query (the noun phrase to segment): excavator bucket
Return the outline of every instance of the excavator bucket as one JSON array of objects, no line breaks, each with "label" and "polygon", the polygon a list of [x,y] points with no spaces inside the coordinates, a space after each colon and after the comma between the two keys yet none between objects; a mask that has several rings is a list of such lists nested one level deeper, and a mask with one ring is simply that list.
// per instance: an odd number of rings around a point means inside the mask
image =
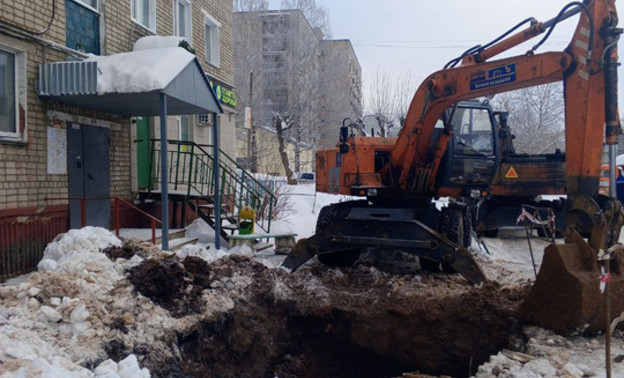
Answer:
[{"label": "excavator bucket", "polygon": [[[605,296],[601,291],[601,270],[597,257],[598,253],[588,244],[578,232],[572,231],[565,239],[565,244],[551,244],[545,250],[541,267],[533,287],[520,309],[521,316],[532,323],[551,329],[561,334],[591,333],[605,330]],[[624,309],[624,260],[621,252],[615,252],[615,256],[610,263],[610,271],[611,277],[609,282],[611,319],[617,318]]]},{"label": "excavator bucket", "polygon": [[281,266],[286,269],[290,271],[294,271],[306,262],[315,256],[316,252],[311,246],[311,243],[306,239],[300,239],[296,244],[288,255],[284,261]]}]

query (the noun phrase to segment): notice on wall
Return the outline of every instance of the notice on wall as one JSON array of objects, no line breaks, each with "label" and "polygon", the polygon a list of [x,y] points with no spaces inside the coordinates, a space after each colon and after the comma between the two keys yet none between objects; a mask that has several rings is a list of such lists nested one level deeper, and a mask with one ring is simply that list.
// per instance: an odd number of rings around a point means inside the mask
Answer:
[{"label": "notice on wall", "polygon": [[48,143],[47,164],[47,174],[67,174],[67,134],[65,129],[63,129],[52,127],[48,127],[47,130]]}]

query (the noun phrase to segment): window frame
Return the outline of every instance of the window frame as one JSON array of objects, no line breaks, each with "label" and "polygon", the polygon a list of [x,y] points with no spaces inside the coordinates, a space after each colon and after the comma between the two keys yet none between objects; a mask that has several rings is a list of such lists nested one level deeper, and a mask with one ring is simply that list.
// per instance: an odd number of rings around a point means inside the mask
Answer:
[{"label": "window frame", "polygon": [[80,5],[97,13],[99,13],[100,5],[100,1],[102,0],[95,0],[96,4],[96,8],[95,8],[90,4],[89,4],[84,0],[71,0],[74,2]]},{"label": "window frame", "polygon": [[[173,5],[174,9],[173,10],[174,23],[173,21],[174,28],[173,33],[175,36],[179,36],[185,38],[190,45],[192,45],[192,36],[193,32],[192,23],[192,3],[188,0],[174,0]],[[189,35],[182,36],[179,32],[179,5],[183,5],[185,9],[186,25],[185,32]]]},{"label": "window frame", "polygon": [[[220,34],[221,24],[213,17],[206,13],[204,13],[204,38],[205,58],[207,63],[218,68],[220,67]],[[210,42],[208,39],[208,28],[211,31],[210,36]],[[208,55],[210,50],[213,54]]]},{"label": "window frame", "polygon": [[19,110],[20,100],[20,80],[19,69],[20,60],[18,57],[19,52],[7,47],[0,45],[0,51],[4,52],[13,56],[13,65],[14,69],[13,76],[13,90],[14,110],[13,108],[14,118],[13,132],[0,131],[0,140],[15,140],[20,139],[20,114]]},{"label": "window frame", "polygon": [[[131,21],[136,24],[156,34],[156,0],[135,0],[130,0],[131,16]],[[148,3],[149,11],[149,25],[146,25],[141,22],[139,18],[136,17],[135,11],[135,3],[138,4],[139,13],[142,13],[145,1],[149,2]]]},{"label": "window frame", "polygon": [[178,128],[178,140],[183,141],[193,141],[192,134],[192,120],[191,116],[187,115],[181,115],[176,117],[177,124]]}]

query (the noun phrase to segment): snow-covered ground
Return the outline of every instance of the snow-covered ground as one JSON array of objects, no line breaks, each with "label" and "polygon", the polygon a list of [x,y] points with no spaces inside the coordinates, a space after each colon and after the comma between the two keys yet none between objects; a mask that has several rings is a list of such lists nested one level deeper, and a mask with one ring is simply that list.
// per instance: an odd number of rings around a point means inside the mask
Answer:
[{"label": "snow-covered ground", "polygon": [[[110,359],[102,344],[120,331],[111,326],[113,317],[137,326],[133,334],[124,336],[129,343],[156,343],[166,328],[184,329],[189,319],[175,319],[147,298],[136,294],[123,274],[126,270],[141,263],[143,259],[136,255],[128,260],[120,258],[114,262],[101,252],[106,246],[120,246],[122,242],[111,233],[100,228],[86,227],[60,236],[47,246],[38,271],[0,284],[0,377],[142,377],[151,375],[134,353],[117,363]],[[526,327],[524,331],[527,341],[523,353],[504,350],[478,369],[477,377],[605,376],[604,337],[563,337],[537,327]],[[480,253],[478,257],[489,279],[497,281],[503,286],[528,285],[535,279],[524,229],[503,229],[497,239],[484,239],[490,254]],[[315,193],[313,184],[304,184],[291,188],[289,195],[292,206],[283,219],[274,222],[272,232],[294,232],[300,238],[313,235],[317,215],[322,207],[331,203],[343,201],[348,197]],[[186,246],[176,254],[181,257],[196,256],[210,262],[233,253],[254,256],[249,248],[240,247],[230,250],[217,250],[209,243]],[[624,361],[624,341],[618,331],[613,339],[612,355],[616,361]],[[216,297],[208,299],[212,303],[211,312],[230,310],[232,303],[228,298]],[[211,231],[200,223],[194,223],[186,229],[189,234],[201,235],[200,241],[210,241],[206,234]],[[280,260],[268,250],[254,257],[274,269]],[[546,241],[531,239],[535,262],[539,266]],[[624,377],[624,363],[613,362],[613,377]]]},{"label": "snow-covered ground", "polygon": [[285,218],[274,222],[272,226],[272,232],[283,233],[296,233],[299,238],[307,238],[314,234],[318,213],[323,207],[333,203],[341,202],[358,197],[353,197],[316,192],[314,183],[305,183],[289,187],[284,191],[290,195],[290,205]]}]

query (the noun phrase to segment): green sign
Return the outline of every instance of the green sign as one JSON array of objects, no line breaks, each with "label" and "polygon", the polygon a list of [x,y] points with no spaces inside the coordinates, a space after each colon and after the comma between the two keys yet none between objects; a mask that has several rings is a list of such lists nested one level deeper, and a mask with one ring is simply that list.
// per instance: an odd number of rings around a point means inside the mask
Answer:
[{"label": "green sign", "polygon": [[219,102],[232,107],[236,107],[237,103],[236,99],[235,94],[231,89],[229,89],[223,84],[211,78],[210,77],[210,82],[213,89]]}]

